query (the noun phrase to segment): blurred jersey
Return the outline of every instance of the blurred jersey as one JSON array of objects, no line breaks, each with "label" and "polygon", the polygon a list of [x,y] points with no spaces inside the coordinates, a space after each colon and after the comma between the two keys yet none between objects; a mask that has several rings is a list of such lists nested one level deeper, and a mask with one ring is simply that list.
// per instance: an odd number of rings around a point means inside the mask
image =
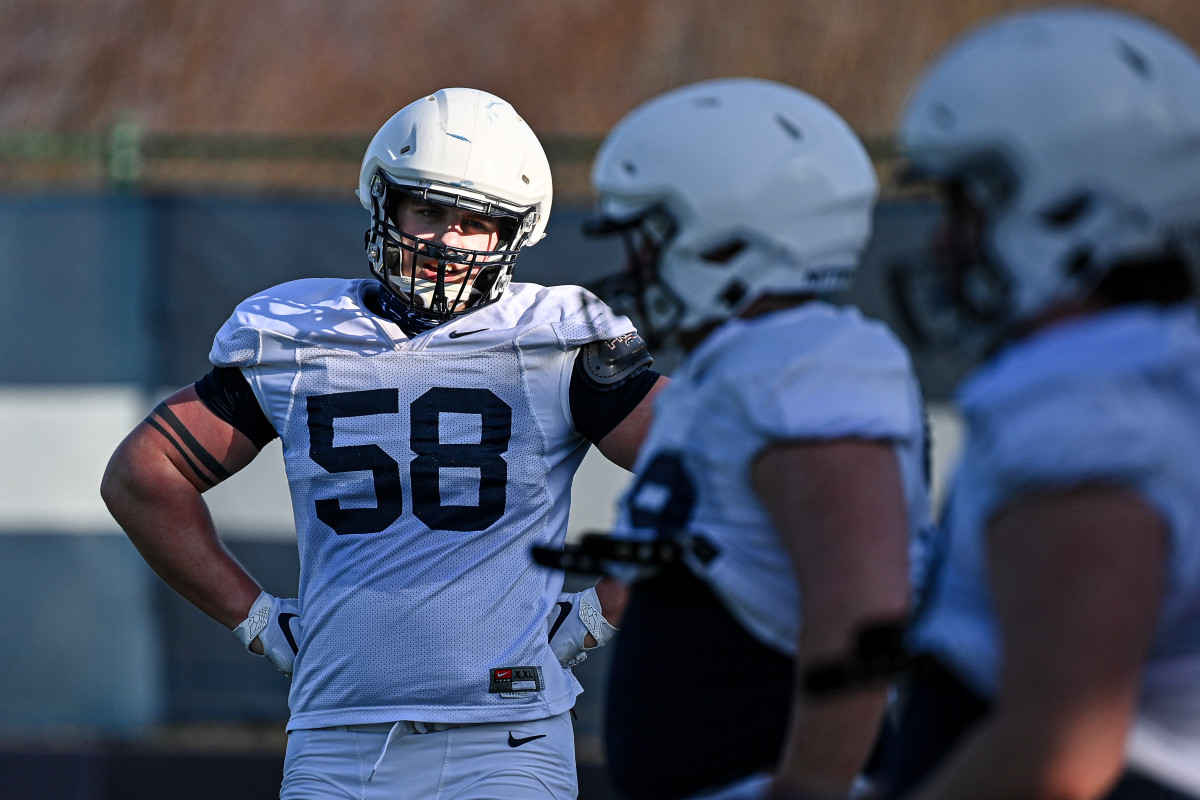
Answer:
[{"label": "blurred jersey", "polygon": [[970,433],[945,514],[929,606],[914,636],[919,650],[936,655],[985,699],[995,695],[998,671],[997,630],[988,594],[984,556],[984,528],[990,515],[1027,490],[1106,482],[1131,487],[1162,516],[1170,535],[1166,590],[1158,630],[1144,676],[1136,721],[1128,743],[1130,767],[1200,794],[1200,329],[1194,309],[1132,306],[1060,325],[1008,349],[964,384],[958,398]]},{"label": "blurred jersey", "polygon": [[754,457],[774,441],[850,438],[892,441],[902,478],[915,545],[930,525],[923,404],[907,352],[885,325],[863,318],[858,310],[811,302],[752,319],[727,321],[691,353],[655,402],[655,423],[635,465],[636,480],[621,502],[617,535],[642,539],[681,530],[701,538],[712,550],[688,558],[692,571],[709,585],[740,624],[760,642],[790,657],[795,654],[802,603],[789,558],[751,482]]}]

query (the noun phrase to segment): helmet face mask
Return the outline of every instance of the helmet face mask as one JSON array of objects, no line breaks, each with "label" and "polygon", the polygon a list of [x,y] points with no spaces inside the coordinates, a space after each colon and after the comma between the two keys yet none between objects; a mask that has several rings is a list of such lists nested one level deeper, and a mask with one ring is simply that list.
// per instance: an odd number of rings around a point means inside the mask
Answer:
[{"label": "helmet face mask", "polygon": [[[459,314],[494,301],[502,295],[511,279],[516,257],[528,236],[531,225],[530,211],[520,216],[497,207],[476,203],[464,204],[461,199],[425,189],[417,189],[391,184],[381,172],[372,182],[372,226],[367,235],[368,259],[371,272],[395,298],[404,304],[416,319],[436,325],[447,321]],[[448,207],[487,216],[497,221],[498,243],[491,249],[479,250],[450,246],[403,229],[398,223],[398,212],[402,203],[414,201]],[[436,262],[434,277],[424,277],[416,264]]]},{"label": "helmet face mask", "polygon": [[663,251],[676,235],[677,225],[667,210],[655,204],[630,218],[621,221],[602,217],[590,223],[585,232],[591,236],[620,235],[626,258],[623,272],[599,280],[593,288],[617,312],[638,320],[640,334],[651,347],[661,344],[668,335],[676,330],[684,309],[683,302],[660,277],[660,261]]},{"label": "helmet face mask", "polygon": [[662,94],[630,112],[606,137],[593,165],[592,182],[598,194],[597,220],[584,229],[590,234],[621,233],[626,242],[626,274],[598,285],[596,291],[614,306],[626,305],[640,311],[639,329],[652,338],[696,334],[739,314],[764,295],[810,295],[848,287],[870,232],[877,185],[873,162],[843,119],[820,101],[792,87],[766,80],[737,78],[701,82]]},{"label": "helmet face mask", "polygon": [[[509,104],[494,95],[471,89],[445,89],[401,108],[377,133],[368,147],[360,175],[359,198],[372,217],[365,239],[370,271],[383,287],[385,297],[398,301],[405,317],[424,330],[500,299],[508,287],[519,251],[543,238],[553,196],[548,160],[535,135]],[[397,220],[405,203],[423,204],[429,209],[444,208],[448,214],[494,221],[497,235],[488,249],[475,250],[448,244],[416,228],[404,230]]]},{"label": "helmet face mask", "polygon": [[903,258],[890,266],[887,278],[900,319],[914,344],[972,354],[987,348],[1005,334],[1012,289],[1010,278],[988,248],[989,235],[987,227],[997,208],[1002,208],[1011,196],[988,179],[978,180],[955,178],[931,181],[933,193],[940,198],[942,216],[936,225],[927,249]]}]

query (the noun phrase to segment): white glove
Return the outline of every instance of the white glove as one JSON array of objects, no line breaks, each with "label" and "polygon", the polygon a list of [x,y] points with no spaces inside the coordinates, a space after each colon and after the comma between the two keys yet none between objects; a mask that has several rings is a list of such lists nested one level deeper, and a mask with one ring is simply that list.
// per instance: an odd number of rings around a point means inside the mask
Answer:
[{"label": "white glove", "polygon": [[[588,652],[608,643],[618,630],[604,619],[595,589],[593,587],[577,593],[562,593],[551,613],[549,643],[556,657],[563,667],[573,667],[587,658]],[[597,642],[596,647],[586,648],[583,641],[589,632]]]},{"label": "white glove", "polygon": [[262,656],[287,676],[292,676],[294,659],[298,651],[298,641],[301,630],[298,604],[295,598],[276,598],[263,590],[252,606],[248,618],[232,631],[252,654],[257,655],[249,647],[256,638],[260,640],[264,651]]}]

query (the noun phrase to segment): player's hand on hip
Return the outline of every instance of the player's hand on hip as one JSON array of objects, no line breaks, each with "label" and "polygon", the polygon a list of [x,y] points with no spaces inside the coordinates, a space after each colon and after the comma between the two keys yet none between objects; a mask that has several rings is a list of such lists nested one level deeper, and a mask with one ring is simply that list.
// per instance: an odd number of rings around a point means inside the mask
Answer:
[{"label": "player's hand on hip", "polygon": [[[618,630],[604,618],[595,588],[591,587],[581,592],[561,594],[549,617],[549,643],[560,664],[565,667],[572,667],[586,659],[588,652],[608,643]],[[592,647],[586,646],[589,633],[595,643]]]},{"label": "player's hand on hip", "polygon": [[[246,620],[236,627],[233,632],[251,653],[262,656],[287,676],[291,676],[295,657],[297,653],[301,627],[298,604],[296,598],[276,598],[263,590],[252,606]],[[253,646],[257,640],[262,652]]]}]

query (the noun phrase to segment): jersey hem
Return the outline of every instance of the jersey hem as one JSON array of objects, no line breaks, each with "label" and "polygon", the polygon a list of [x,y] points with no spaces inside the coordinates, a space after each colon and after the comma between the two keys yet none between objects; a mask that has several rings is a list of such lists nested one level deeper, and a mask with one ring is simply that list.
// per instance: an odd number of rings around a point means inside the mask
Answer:
[{"label": "jersey hem", "polygon": [[552,703],[508,708],[499,708],[493,705],[485,706],[407,706],[342,709],[332,712],[313,712],[293,714],[287,725],[287,730],[324,728],[333,726],[390,723],[404,720],[431,723],[473,723],[524,722],[543,719],[560,715],[574,707],[577,695]]}]

